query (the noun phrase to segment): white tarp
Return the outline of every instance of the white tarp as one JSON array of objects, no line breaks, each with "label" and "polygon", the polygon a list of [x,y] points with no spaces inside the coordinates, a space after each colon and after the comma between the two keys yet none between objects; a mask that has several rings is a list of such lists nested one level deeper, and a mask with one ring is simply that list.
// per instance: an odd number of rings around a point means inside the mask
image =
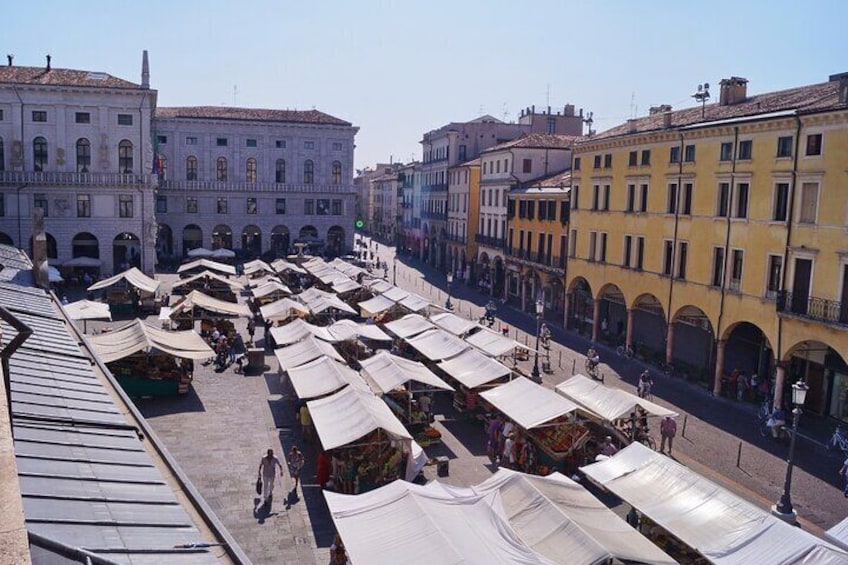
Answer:
[{"label": "white tarp", "polygon": [[201,257],[213,257],[213,251],[202,247],[198,248],[195,248],[188,251],[187,256],[192,258]]},{"label": "white tarp", "polygon": [[468,350],[450,359],[440,362],[437,366],[469,389],[473,389],[510,374],[511,370],[502,364],[474,349]]},{"label": "white tarp", "polygon": [[572,413],[578,409],[578,405],[553,391],[535,383],[526,378],[517,378],[510,382],[482,392],[479,395],[520,426],[526,430],[542,426],[561,416]]},{"label": "white tarp", "polygon": [[362,323],[357,323],[352,320],[340,320],[334,323],[327,328],[335,341],[344,341],[352,339],[363,338],[378,341],[392,341],[392,338],[377,326],[372,324]]},{"label": "white tarp", "polygon": [[253,314],[246,305],[219,300],[204,294],[197,290],[193,290],[180,302],[172,306],[172,318],[183,311],[191,310],[196,307],[213,312],[230,315],[251,318]]},{"label": "white tarp", "polygon": [[270,280],[261,285],[252,288],[251,292],[254,298],[261,298],[275,293],[284,294],[292,294],[292,292],[288,286],[278,281]]},{"label": "white tarp", "polygon": [[280,273],[286,272],[288,271],[300,274],[304,274],[307,272],[305,270],[296,264],[285,260],[286,259],[278,259],[271,263],[271,267],[273,268],[275,272]]},{"label": "white tarp", "polygon": [[341,294],[359,289],[362,286],[352,280],[349,279],[336,281],[332,284],[332,289],[336,294]]},{"label": "white tarp", "polygon": [[215,282],[221,285],[229,287],[232,291],[239,291],[244,289],[244,285],[236,281],[227,278],[205,269],[204,271],[182,279],[172,284],[172,291],[183,286],[199,281]]},{"label": "white tarp", "polygon": [[434,328],[411,338],[406,339],[408,343],[428,359],[432,361],[440,361],[455,356],[468,349],[469,346],[461,340],[443,330]]},{"label": "white tarp", "polygon": [[277,275],[270,274],[266,274],[258,277],[247,279],[247,288],[255,288],[263,285],[273,281],[277,282],[281,281]]},{"label": "white tarp", "polygon": [[192,330],[176,332],[164,331],[150,326],[137,319],[125,327],[110,332],[88,337],[94,351],[103,362],[107,363],[128,357],[134,353],[155,349],[182,358],[201,360],[214,357],[214,352],[202,338]]},{"label": "white tarp", "polygon": [[149,277],[135,267],[133,267],[125,271],[114,276],[95,283],[89,286],[87,290],[92,291],[105,288],[113,285],[122,280],[139,289],[153,294],[157,291],[160,285],[160,281],[154,279]]},{"label": "white tarp", "polygon": [[230,259],[235,257],[235,253],[233,250],[224,248],[218,248],[212,252],[212,258]]},{"label": "white tarp", "polygon": [[375,278],[363,283],[368,287],[374,292],[381,293],[385,292],[395,287],[390,283],[382,279]]},{"label": "white tarp", "polygon": [[272,327],[270,333],[275,343],[278,347],[285,346],[298,342],[307,337],[314,336],[328,342],[335,342],[334,336],[330,332],[328,328],[313,325],[301,319],[296,319],[284,325]]},{"label": "white tarp", "polygon": [[111,313],[109,304],[84,299],[67,304],[63,306],[69,318],[75,320],[105,319],[111,321]]},{"label": "white tarp", "polygon": [[284,298],[260,307],[260,313],[263,319],[267,321],[280,321],[288,319],[295,316],[306,316],[310,313],[307,307],[289,298]]},{"label": "white tarp", "polygon": [[394,334],[403,339],[419,334],[434,327],[432,323],[422,316],[417,314],[409,314],[401,318],[384,324],[385,328]]},{"label": "white tarp", "polygon": [[516,347],[526,348],[525,346],[514,340],[485,328],[465,337],[465,341],[478,349],[487,355],[497,357],[513,353]]},{"label": "white tarp", "polygon": [[398,302],[410,295],[410,293],[398,287],[393,287],[381,293],[383,297],[387,298],[394,302]]},{"label": "white tarp", "polygon": [[368,385],[356,371],[341,363],[326,356],[322,356],[317,359],[296,367],[291,368],[286,372],[299,399],[312,399],[330,394],[348,385],[370,392]]},{"label": "white tarp", "polygon": [[294,296],[307,306],[312,314],[317,314],[330,309],[335,309],[341,312],[356,314],[355,310],[332,293],[322,291],[313,287],[301,293]]},{"label": "white tarp", "polygon": [[420,312],[433,305],[430,301],[416,294],[410,294],[397,303],[412,312]]},{"label": "white tarp", "polygon": [[660,526],[717,565],[745,565],[753,563],[767,563],[775,565],[805,564],[832,565],[848,563],[847,553],[801,529],[794,527],[678,463],[636,441],[608,459],[579,468],[591,479],[633,506]]},{"label": "white tarp", "polygon": [[201,268],[221,272],[230,275],[236,275],[236,267],[207,259],[198,259],[181,265],[177,269],[177,274],[196,269]]},{"label": "white tarp", "polygon": [[430,320],[438,327],[454,335],[459,336],[465,334],[472,329],[480,326],[475,322],[462,318],[449,312],[430,315]]},{"label": "white tarp", "polygon": [[[421,363],[393,355],[385,351],[381,351],[372,357],[360,361],[362,374],[366,379],[374,392],[380,394],[385,394],[410,381],[426,385],[429,388],[435,388],[445,390],[455,390],[450,385],[436,375]],[[415,390],[421,390],[417,387],[411,387]]]},{"label": "white tarp", "polygon": [[395,306],[396,303],[380,294],[370,299],[357,303],[362,317],[367,318],[378,315],[386,311]]},{"label": "white tarp", "polygon": [[832,527],[825,532],[826,537],[844,549],[848,549],[848,518],[845,518],[837,524]]},{"label": "white tarp", "polygon": [[629,418],[638,405],[645,410],[649,416],[662,417],[666,416],[677,417],[677,413],[626,391],[607,387],[592,379],[578,374],[556,386],[556,391],[602,419],[611,422],[618,419]]},{"label": "white tarp", "polygon": [[278,360],[281,371],[286,371],[304,364],[319,358],[325,356],[344,364],[344,360],[333,346],[326,342],[319,340],[312,336],[309,336],[294,344],[286,347],[276,349],[274,352]]},{"label": "white tarp", "polygon": [[274,273],[274,269],[267,263],[259,259],[258,259],[247,262],[243,266],[243,273],[248,276],[252,275],[259,272]]}]

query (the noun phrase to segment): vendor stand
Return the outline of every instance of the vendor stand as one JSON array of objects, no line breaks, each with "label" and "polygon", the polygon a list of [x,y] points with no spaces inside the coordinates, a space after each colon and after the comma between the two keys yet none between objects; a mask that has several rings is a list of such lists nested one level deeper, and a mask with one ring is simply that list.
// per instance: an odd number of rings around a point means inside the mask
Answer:
[{"label": "vendor stand", "polygon": [[83,333],[87,333],[87,320],[103,320],[112,321],[109,305],[101,302],[92,301],[83,299],[78,301],[72,302],[63,306],[69,318],[76,321],[82,320],[84,323]]},{"label": "vendor stand", "polygon": [[193,361],[204,360],[214,357],[214,352],[195,331],[168,332],[149,326],[139,319],[122,328],[88,338],[94,351],[110,370],[127,394],[132,397],[168,396],[187,393],[193,376]]},{"label": "vendor stand", "polygon": [[178,267],[177,272],[181,278],[186,278],[194,275],[206,270],[211,270],[226,276],[236,276],[236,270],[234,266],[203,258],[194,260],[183,264]]},{"label": "vendor stand", "polygon": [[464,336],[476,328],[481,328],[481,326],[475,322],[461,317],[449,312],[445,312],[431,315],[429,320],[441,329],[459,337]]},{"label": "vendor stand", "polygon": [[275,272],[272,266],[260,259],[256,259],[245,263],[242,267],[242,273],[249,279],[253,279],[264,276],[268,274],[274,274]]},{"label": "vendor stand", "polygon": [[299,400],[310,400],[323,397],[336,392],[348,385],[363,391],[371,392],[368,385],[358,372],[351,369],[338,361],[325,355],[298,366],[289,368],[286,372],[288,379]]},{"label": "vendor stand", "polygon": [[511,361],[514,367],[517,367],[517,361],[526,360],[529,358],[530,349],[526,346],[512,339],[501,334],[480,326],[480,330],[476,331],[465,336],[464,340],[488,356],[506,361]]},{"label": "vendor stand", "polygon": [[201,292],[206,295],[216,299],[228,302],[237,302],[237,293],[244,289],[243,285],[211,271],[206,270],[181,280],[172,285],[171,292],[175,295],[186,295],[196,290]]},{"label": "vendor stand", "polygon": [[251,293],[253,300],[253,305],[255,310],[259,310],[263,306],[291,295],[292,291],[288,286],[276,280],[270,280],[262,284],[251,289]]},{"label": "vendor stand", "polygon": [[309,336],[294,344],[274,350],[279,363],[279,371],[280,375],[284,372],[324,356],[326,356],[340,363],[344,363],[344,359],[339,354],[331,344],[317,339],[313,336]]},{"label": "vendor stand", "polygon": [[228,331],[234,328],[232,321],[220,316],[214,316],[214,314],[222,314],[228,316],[251,318],[252,314],[247,306],[240,304],[223,301],[213,298],[195,290],[190,293],[181,301],[172,305],[171,318],[176,324],[178,330],[193,329],[195,319],[202,319],[201,335],[206,331],[210,332],[219,325],[225,326]]},{"label": "vendor stand", "polygon": [[305,317],[309,315],[309,311],[307,307],[299,302],[288,298],[282,299],[265,305],[260,308],[260,314],[264,321],[272,323],[278,323],[286,321],[296,317]]},{"label": "vendor stand", "polygon": [[105,297],[111,312],[114,316],[123,315],[137,314],[143,311],[152,312],[156,311],[156,293],[160,286],[160,281],[154,279],[147,276],[137,268],[133,267],[110,278],[94,283],[86,289],[91,292],[103,289],[110,288]]},{"label": "vendor stand", "polygon": [[294,297],[309,309],[311,316],[316,319],[325,319],[342,314],[347,315],[356,315],[356,310],[340,299],[335,294],[327,292],[314,288],[310,288]]},{"label": "vendor stand", "polygon": [[402,318],[383,324],[384,328],[401,339],[406,339],[422,333],[435,327],[428,319],[418,314],[408,314]]},{"label": "vendor stand", "polygon": [[464,352],[450,359],[440,362],[436,366],[457,383],[453,399],[453,407],[458,413],[472,417],[482,415],[479,393],[510,381],[513,372],[506,366],[474,349],[469,349]]}]

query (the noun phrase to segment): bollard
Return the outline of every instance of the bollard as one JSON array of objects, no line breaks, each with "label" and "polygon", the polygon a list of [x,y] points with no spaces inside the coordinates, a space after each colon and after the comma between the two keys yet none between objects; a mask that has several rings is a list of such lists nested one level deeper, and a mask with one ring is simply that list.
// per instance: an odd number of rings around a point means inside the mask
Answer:
[{"label": "bollard", "polygon": [[562,352],[560,349],[559,354],[559,367],[561,370],[562,366]]},{"label": "bollard", "polygon": [[684,415],[684,419],[682,428],[681,437],[685,437],[687,421],[688,421],[688,415]]},{"label": "bollard", "polygon": [[574,359],[572,363],[572,367],[571,374],[574,375],[576,374],[576,359]]},{"label": "bollard", "polygon": [[740,464],[742,448],[742,443],[740,440],[738,447],[737,457],[737,461],[736,466],[741,469]]}]

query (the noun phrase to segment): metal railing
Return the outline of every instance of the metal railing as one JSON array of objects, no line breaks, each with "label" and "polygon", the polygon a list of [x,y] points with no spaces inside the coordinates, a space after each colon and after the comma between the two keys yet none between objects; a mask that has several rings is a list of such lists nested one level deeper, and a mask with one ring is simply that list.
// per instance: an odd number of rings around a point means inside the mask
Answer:
[{"label": "metal railing", "polygon": [[319,194],[323,193],[336,194],[354,193],[356,189],[351,185],[313,184],[299,184],[264,182],[257,182],[253,183],[243,182],[213,181],[190,181],[169,180],[158,183],[160,190],[210,191],[215,192],[247,192],[306,193]]},{"label": "metal railing", "polygon": [[454,242],[464,244],[466,243],[466,239],[465,236],[450,234],[446,234],[444,238],[445,240]]},{"label": "metal railing", "polygon": [[446,213],[442,212],[421,211],[421,217],[423,218],[437,220],[446,220]]},{"label": "metal railing", "polygon": [[149,174],[94,173],[60,172],[47,171],[43,172],[25,171],[0,171],[0,183],[40,185],[57,185],[72,186],[76,185],[95,186],[119,186],[142,185],[156,185],[157,175]]},{"label": "metal railing", "polygon": [[776,307],[778,313],[789,314],[811,320],[840,325],[848,325],[848,303],[820,298],[794,294],[788,291],[777,292]]},{"label": "metal railing", "polygon": [[503,238],[498,238],[490,236],[486,236],[481,234],[475,234],[475,241],[482,245],[487,245],[491,247],[500,248],[504,248],[505,242]]}]

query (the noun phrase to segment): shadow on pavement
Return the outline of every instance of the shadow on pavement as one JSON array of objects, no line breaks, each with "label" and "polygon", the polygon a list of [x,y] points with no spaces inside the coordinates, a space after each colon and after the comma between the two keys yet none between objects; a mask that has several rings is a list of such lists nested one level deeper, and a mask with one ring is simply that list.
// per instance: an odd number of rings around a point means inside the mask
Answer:
[{"label": "shadow on pavement", "polygon": [[143,398],[136,398],[132,399],[135,405],[146,419],[148,418],[178,413],[197,412],[205,412],[205,407],[193,387],[190,387],[188,392],[184,395],[180,396]]}]

